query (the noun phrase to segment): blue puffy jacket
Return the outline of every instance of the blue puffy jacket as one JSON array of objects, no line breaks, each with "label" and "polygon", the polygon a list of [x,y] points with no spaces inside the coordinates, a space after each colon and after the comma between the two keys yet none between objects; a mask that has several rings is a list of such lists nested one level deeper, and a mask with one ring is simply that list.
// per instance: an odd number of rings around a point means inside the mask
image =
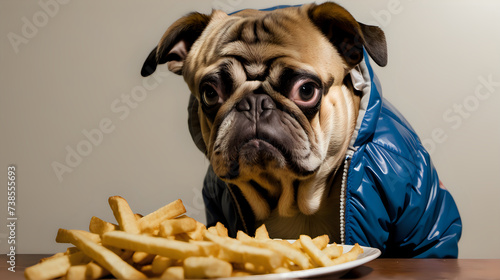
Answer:
[{"label": "blue puffy jacket", "polygon": [[[363,91],[360,114],[350,148],[346,156],[346,179],[343,185],[344,200],[341,206],[344,217],[341,222],[342,241],[346,244],[360,243],[360,245],[379,248],[383,257],[452,258],[458,257],[458,244],[462,229],[461,219],[456,205],[451,195],[442,185],[428,153],[422,145],[418,137],[404,117],[388,102],[382,97],[380,85],[367,59],[364,59],[351,75],[358,78],[353,79],[357,88]],[[207,226],[211,226],[219,221],[226,225],[231,236],[235,236],[238,229],[253,234],[255,220],[248,204],[237,187],[225,183],[216,176],[210,166],[204,181],[203,195],[206,208]]]},{"label": "blue puffy jacket", "polygon": [[346,188],[345,217],[345,243],[350,244],[357,242],[364,245],[379,248],[385,257],[400,257],[441,258],[458,256],[458,244],[462,229],[461,219],[456,205],[451,195],[442,185],[428,153],[422,145],[418,137],[407,121],[389,102],[382,98],[380,84],[366,58],[359,66],[363,77],[363,99],[368,99],[367,105],[362,105],[362,109],[366,110],[358,124],[357,134],[351,143],[352,157],[349,165]]}]

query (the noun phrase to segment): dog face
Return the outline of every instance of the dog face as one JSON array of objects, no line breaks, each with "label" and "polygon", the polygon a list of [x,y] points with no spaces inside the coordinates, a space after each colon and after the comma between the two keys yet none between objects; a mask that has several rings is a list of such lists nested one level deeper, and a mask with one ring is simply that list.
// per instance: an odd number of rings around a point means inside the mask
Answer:
[{"label": "dog face", "polygon": [[363,46],[379,65],[385,65],[387,60],[385,39],[380,29],[358,23],[344,8],[332,3],[318,5],[313,4],[270,11],[244,10],[230,16],[215,10],[211,15],[191,14],[178,20],[166,32],[158,45],[147,58],[142,71],[143,76],[151,74],[159,63],[167,63],[170,70],[183,76],[192,94],[190,104],[190,131],[199,149],[206,154],[216,174],[222,179],[239,187],[251,206],[258,220],[265,220],[275,208],[281,216],[289,217],[301,213],[311,215],[319,209],[328,181],[341,164],[355,126],[360,98],[354,90],[349,78],[349,71],[363,59]]}]

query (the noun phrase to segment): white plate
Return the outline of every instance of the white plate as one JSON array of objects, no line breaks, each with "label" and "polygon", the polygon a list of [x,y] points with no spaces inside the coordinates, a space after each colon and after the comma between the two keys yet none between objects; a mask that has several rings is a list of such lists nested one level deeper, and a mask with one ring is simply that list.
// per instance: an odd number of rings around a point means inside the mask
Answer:
[{"label": "white plate", "polygon": [[[264,279],[268,280],[275,279],[286,279],[309,278],[327,275],[330,277],[339,277],[343,275],[353,268],[360,266],[366,263],[375,259],[381,255],[381,251],[379,249],[375,248],[361,246],[363,249],[363,253],[359,256],[357,260],[352,261],[332,266],[308,269],[282,273],[269,274],[238,277],[224,278],[227,279]],[[343,245],[343,253],[350,251],[353,246],[351,245]]]}]

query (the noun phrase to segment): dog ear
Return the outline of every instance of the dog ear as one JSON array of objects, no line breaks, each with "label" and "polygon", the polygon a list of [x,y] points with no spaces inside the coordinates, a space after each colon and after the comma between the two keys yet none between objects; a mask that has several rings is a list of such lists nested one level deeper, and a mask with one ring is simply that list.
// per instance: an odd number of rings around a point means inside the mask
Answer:
[{"label": "dog ear", "polygon": [[198,149],[206,155],[207,153],[207,149],[203,138],[201,126],[198,114],[198,110],[199,104],[197,99],[191,93],[188,105],[188,126],[191,137]]},{"label": "dog ear", "polygon": [[380,66],[385,66],[387,63],[387,48],[385,36],[383,32],[379,27],[373,26],[365,25],[356,21],[350,13],[338,4],[328,2],[320,5],[312,4],[308,11],[309,17],[312,21],[330,41],[337,49],[344,58],[347,64],[352,67],[358,64],[363,58],[363,46],[375,62]]},{"label": "dog ear", "polygon": [[156,69],[158,64],[162,64],[167,63],[169,70],[181,76],[184,62],[189,51],[194,42],[196,41],[210,21],[210,16],[198,13],[192,13],[181,18],[171,25],[164,34],[157,47],[154,48],[146,59],[141,70],[141,75],[144,77],[151,75]]},{"label": "dog ear", "polygon": [[388,59],[386,38],[384,32],[380,28],[376,26],[366,25],[359,22],[358,23],[360,26],[364,39],[364,45],[367,51],[372,58],[378,65],[383,67],[387,65]]}]

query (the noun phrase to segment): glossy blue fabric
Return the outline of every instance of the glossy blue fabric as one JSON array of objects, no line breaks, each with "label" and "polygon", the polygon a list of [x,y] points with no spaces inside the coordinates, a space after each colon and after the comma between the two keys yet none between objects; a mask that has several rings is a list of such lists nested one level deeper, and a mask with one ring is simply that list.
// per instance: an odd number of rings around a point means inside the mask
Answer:
[{"label": "glossy blue fabric", "polygon": [[[458,254],[458,243],[462,230],[462,224],[457,207],[450,193],[441,185],[436,171],[427,152],[409,123],[404,118],[391,104],[382,97],[380,84],[369,63],[366,51],[364,62],[369,72],[370,94],[365,113],[352,148],[354,152],[350,161],[346,190],[345,221],[345,243],[380,248],[383,257],[424,258],[456,258]],[[228,186],[216,176],[210,166],[204,181],[203,195],[206,208],[207,225],[211,226],[220,221],[228,227],[230,236],[235,236],[239,229],[253,234],[253,214],[244,199],[235,187]]]},{"label": "glossy blue fabric", "polygon": [[369,103],[354,145],[355,150],[350,163],[346,190],[345,239],[346,244],[359,243],[363,245],[381,249],[384,257],[454,258],[458,257],[458,242],[461,236],[462,224],[457,207],[451,195],[442,185],[428,153],[422,145],[418,137],[407,121],[388,101],[382,98],[380,85],[367,59],[365,59],[370,74],[371,88]]}]

